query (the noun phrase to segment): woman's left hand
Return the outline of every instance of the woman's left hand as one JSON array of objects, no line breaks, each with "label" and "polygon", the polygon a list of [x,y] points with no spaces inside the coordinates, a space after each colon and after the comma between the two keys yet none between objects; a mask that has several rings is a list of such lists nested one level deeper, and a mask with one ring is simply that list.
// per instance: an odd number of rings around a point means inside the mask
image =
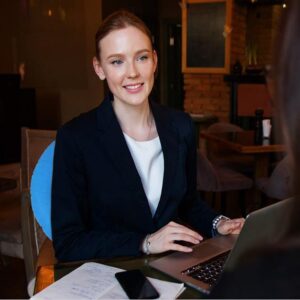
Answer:
[{"label": "woman's left hand", "polygon": [[216,227],[217,230],[219,234],[223,235],[234,234],[239,234],[244,224],[245,220],[244,218],[238,218],[234,219],[221,219],[218,223]]}]

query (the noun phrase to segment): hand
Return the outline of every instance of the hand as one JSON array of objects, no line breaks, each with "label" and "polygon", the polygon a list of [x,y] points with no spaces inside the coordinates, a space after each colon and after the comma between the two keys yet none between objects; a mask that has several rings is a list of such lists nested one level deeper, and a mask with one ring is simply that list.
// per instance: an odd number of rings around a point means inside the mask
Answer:
[{"label": "hand", "polygon": [[217,230],[219,234],[223,235],[234,234],[239,234],[244,224],[245,220],[244,218],[239,218],[235,219],[221,219],[218,223],[216,227]]},{"label": "hand", "polygon": [[178,241],[183,241],[188,242],[194,244],[198,244],[204,238],[200,234],[184,226],[174,222],[170,222],[155,233],[151,234],[147,241],[151,243],[150,244],[149,249],[151,254],[160,253],[171,250],[185,252],[192,252],[192,248],[185,246],[180,245],[175,242]]}]

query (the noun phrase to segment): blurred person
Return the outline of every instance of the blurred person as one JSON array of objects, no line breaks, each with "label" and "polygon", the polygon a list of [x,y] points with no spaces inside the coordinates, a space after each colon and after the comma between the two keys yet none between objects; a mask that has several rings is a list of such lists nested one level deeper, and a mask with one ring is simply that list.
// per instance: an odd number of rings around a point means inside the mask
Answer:
[{"label": "blurred person", "polygon": [[247,254],[247,262],[232,272],[224,273],[220,281],[211,293],[210,298],[217,298],[300,298],[300,204],[299,193],[300,186],[299,182],[300,178],[300,142],[299,138],[300,126],[300,87],[298,75],[300,68],[300,0],[293,0],[288,2],[282,21],[281,31],[278,40],[278,48],[274,66],[274,100],[277,107],[278,116],[285,139],[289,154],[293,162],[294,190],[295,196],[292,201],[290,209],[286,213],[288,217],[281,224],[285,233],[278,243],[264,249],[257,249],[255,252]]}]

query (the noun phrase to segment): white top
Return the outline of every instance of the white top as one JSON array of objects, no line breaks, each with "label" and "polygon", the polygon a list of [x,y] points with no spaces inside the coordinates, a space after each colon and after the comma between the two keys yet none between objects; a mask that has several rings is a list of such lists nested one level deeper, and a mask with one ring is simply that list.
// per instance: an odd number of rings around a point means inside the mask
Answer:
[{"label": "white top", "polygon": [[153,139],[148,141],[137,141],[132,138],[124,133],[123,133],[132,157],[142,182],[143,187],[148,200],[149,205],[151,210],[152,216],[154,215],[158,205],[161,195],[163,179],[164,171],[164,159],[160,141],[159,136]]}]

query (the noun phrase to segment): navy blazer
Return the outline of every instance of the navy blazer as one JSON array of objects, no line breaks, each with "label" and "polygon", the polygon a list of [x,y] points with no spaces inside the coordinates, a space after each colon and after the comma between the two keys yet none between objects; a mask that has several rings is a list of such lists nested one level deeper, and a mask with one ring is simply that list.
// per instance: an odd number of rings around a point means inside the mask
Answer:
[{"label": "navy blazer", "polygon": [[102,257],[133,256],[141,254],[140,247],[142,241],[146,234],[154,232],[171,221],[184,222],[208,236],[211,236],[212,220],[217,215],[196,196],[196,151],[194,127],[191,119],[188,114],[170,109],[150,102],[151,109],[154,117],[164,156],[164,174],[161,198],[153,218],[140,178],[111,104],[111,100],[105,99],[99,107],[72,120],[58,130],[55,149],[52,188],[52,222],[53,242],[57,259],[61,261],[66,261],[98,258]]}]

